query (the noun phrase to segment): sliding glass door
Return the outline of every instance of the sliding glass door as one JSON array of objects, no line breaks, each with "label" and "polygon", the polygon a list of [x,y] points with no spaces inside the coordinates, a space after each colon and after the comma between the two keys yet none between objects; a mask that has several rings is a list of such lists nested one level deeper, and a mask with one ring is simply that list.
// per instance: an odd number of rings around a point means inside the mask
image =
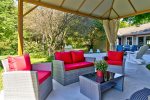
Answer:
[{"label": "sliding glass door", "polygon": [[150,36],[146,36],[146,44],[149,45],[150,45]]},{"label": "sliding glass door", "polygon": [[127,43],[127,45],[132,45],[133,44],[132,41],[133,38],[131,37],[127,37],[126,41]]},{"label": "sliding glass door", "polygon": [[138,37],[138,44],[139,46],[143,46],[144,44],[144,37]]}]

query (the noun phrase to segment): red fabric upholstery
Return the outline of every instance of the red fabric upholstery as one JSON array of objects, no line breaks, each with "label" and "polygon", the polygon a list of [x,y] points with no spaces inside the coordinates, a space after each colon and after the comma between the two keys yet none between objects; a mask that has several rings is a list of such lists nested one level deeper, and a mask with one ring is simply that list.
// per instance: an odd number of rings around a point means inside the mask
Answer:
[{"label": "red fabric upholstery", "polygon": [[107,60],[107,63],[111,65],[117,65],[122,66],[123,64],[123,62],[121,61],[117,61]]},{"label": "red fabric upholstery", "polygon": [[76,63],[70,64],[65,64],[65,70],[67,71],[77,69],[88,67],[94,66],[94,63],[90,62],[80,62]]},{"label": "red fabric upholstery", "polygon": [[22,56],[18,56],[12,57],[13,56],[8,57],[8,59],[9,67],[10,71],[30,71],[32,67],[30,60],[30,58],[29,54],[26,54]]},{"label": "red fabric upholstery", "polygon": [[118,61],[122,61],[123,59],[123,52],[113,51],[108,51],[108,60]]},{"label": "red fabric upholstery", "polygon": [[61,52],[55,52],[54,56],[55,54],[55,59],[57,60],[61,60]]},{"label": "red fabric upholstery", "polygon": [[121,66],[123,65],[123,55],[124,53],[123,52],[113,51],[108,51],[108,55],[107,59],[104,60],[106,60],[108,64],[112,65],[116,65]]},{"label": "red fabric upholstery", "polygon": [[37,71],[39,84],[42,84],[51,74],[51,72],[49,71]]},{"label": "red fabric upholstery", "polygon": [[84,52],[81,50],[79,51],[71,51],[71,52],[73,63],[82,62],[86,61],[85,60],[84,56]]},{"label": "red fabric upholstery", "polygon": [[72,62],[71,52],[56,52],[55,54],[55,58],[56,60],[60,60],[64,61],[65,64],[71,64]]}]

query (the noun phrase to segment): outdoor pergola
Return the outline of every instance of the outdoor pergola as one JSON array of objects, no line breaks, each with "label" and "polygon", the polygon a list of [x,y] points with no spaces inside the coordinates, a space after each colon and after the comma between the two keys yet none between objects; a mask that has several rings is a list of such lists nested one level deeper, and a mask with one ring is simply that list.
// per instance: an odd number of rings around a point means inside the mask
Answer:
[{"label": "outdoor pergola", "polygon": [[[45,7],[49,8],[54,9],[65,12],[79,15],[92,18],[99,19],[103,20],[103,23],[106,34],[110,45],[110,49],[113,50],[114,50],[116,38],[117,38],[117,33],[119,26],[119,19],[127,17],[136,15],[150,12],[150,0],[108,0],[18,0],[18,42],[18,54],[21,55],[23,54],[23,17],[25,16],[35,9],[39,6]],[[24,2],[36,5],[28,11],[24,13],[23,12],[23,2]]]}]

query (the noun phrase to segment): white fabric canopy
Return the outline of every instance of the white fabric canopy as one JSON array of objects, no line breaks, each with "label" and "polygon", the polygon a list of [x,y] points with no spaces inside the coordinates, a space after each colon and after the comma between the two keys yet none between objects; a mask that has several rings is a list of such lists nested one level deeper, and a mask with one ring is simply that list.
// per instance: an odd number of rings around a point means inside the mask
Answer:
[{"label": "white fabric canopy", "polygon": [[115,51],[116,49],[116,45],[115,47],[117,36],[119,25],[119,20],[103,20],[103,24],[106,34],[107,37],[110,45],[110,50]]},{"label": "white fabric canopy", "polygon": [[84,16],[93,17],[91,18],[106,19],[117,19],[126,17],[138,14],[147,13],[145,12],[150,12],[150,0],[22,0],[25,2],[33,4],[50,8],[58,10],[65,12],[67,12],[77,14]]}]

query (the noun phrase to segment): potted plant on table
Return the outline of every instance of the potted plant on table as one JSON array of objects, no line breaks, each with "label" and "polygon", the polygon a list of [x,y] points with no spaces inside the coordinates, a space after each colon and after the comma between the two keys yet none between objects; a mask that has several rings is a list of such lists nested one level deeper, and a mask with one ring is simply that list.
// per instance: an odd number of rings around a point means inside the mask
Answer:
[{"label": "potted plant on table", "polygon": [[99,60],[101,61],[96,61],[95,64],[97,72],[97,76],[101,77],[105,77],[103,76],[107,74],[107,71],[106,71],[108,67],[108,65],[106,61],[104,60]]}]

